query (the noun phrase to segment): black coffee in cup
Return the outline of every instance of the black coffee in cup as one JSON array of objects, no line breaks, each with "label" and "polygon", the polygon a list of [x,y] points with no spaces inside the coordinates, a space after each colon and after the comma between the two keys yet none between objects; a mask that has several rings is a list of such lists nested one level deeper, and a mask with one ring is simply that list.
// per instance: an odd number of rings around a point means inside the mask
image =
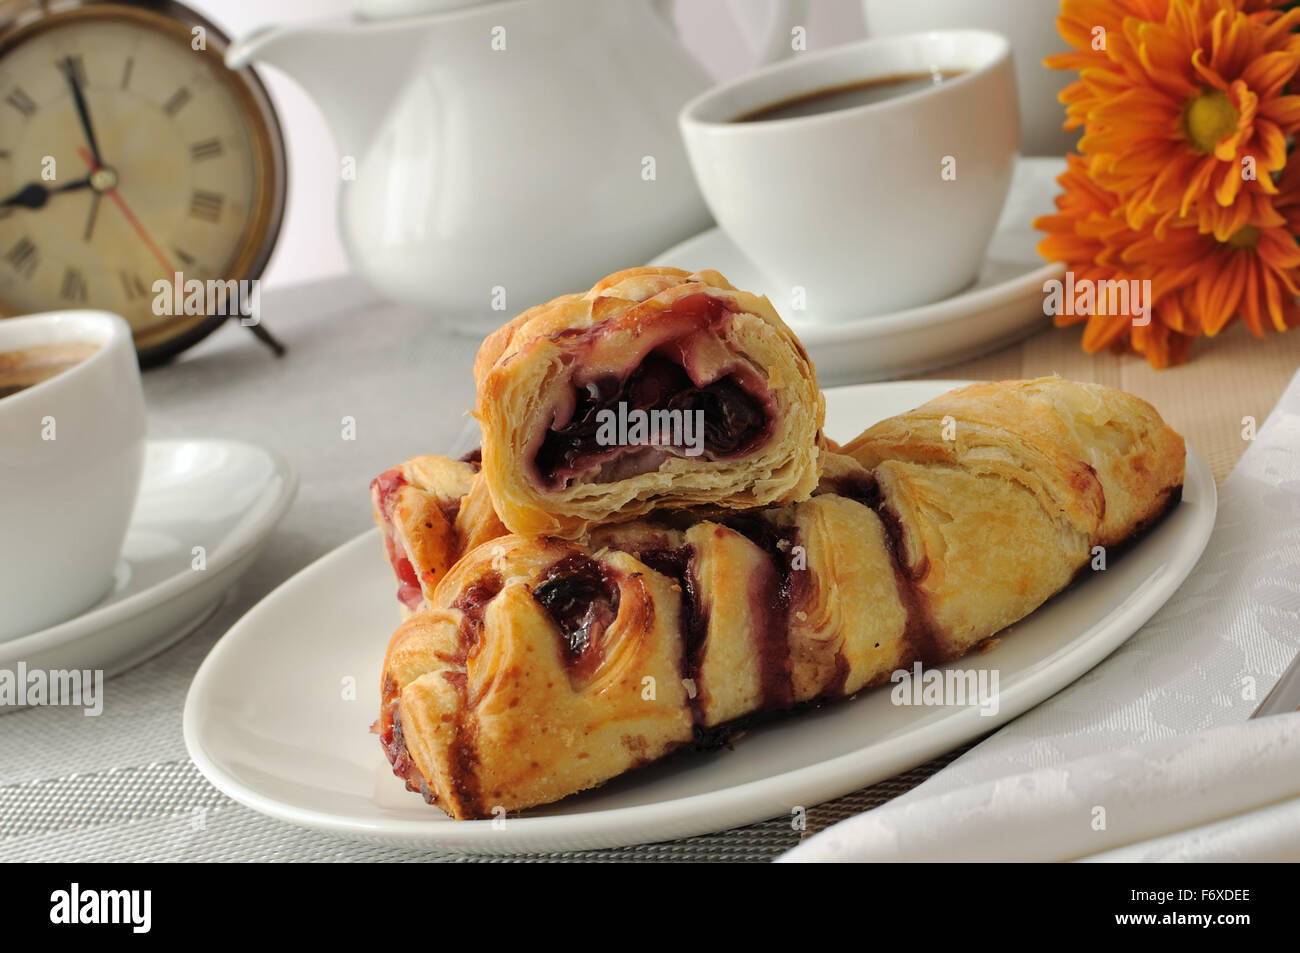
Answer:
[{"label": "black coffee in cup", "polygon": [[758,122],[805,117],[879,102],[932,87],[960,75],[963,71],[937,71],[924,73],[888,76],[823,88],[753,110],[732,120],[738,123]]},{"label": "black coffee in cup", "polygon": [[88,342],[70,341],[0,352],[0,399],[22,391],[70,369],[88,358],[99,350],[99,345]]}]

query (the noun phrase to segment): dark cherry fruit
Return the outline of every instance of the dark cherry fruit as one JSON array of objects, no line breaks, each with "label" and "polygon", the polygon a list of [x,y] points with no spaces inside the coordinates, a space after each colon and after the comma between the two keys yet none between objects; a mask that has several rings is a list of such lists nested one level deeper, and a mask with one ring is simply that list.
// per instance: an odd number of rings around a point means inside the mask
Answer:
[{"label": "dark cherry fruit", "polygon": [[760,440],[768,428],[767,414],[760,402],[743,389],[736,379],[729,375],[704,387],[696,387],[680,365],[660,355],[651,354],[626,378],[603,377],[577,390],[573,415],[568,423],[547,433],[534,459],[540,477],[552,486],[562,484],[570,475],[582,472],[591,458],[608,456],[612,448],[597,441],[603,410],[617,413],[620,402],[629,411],[675,410],[687,413],[703,411],[704,433],[703,452],[710,460],[743,452]]},{"label": "dark cherry fruit", "polygon": [[563,634],[566,663],[572,667],[595,648],[599,636],[616,617],[619,603],[619,588],[594,560],[580,554],[573,554],[562,559],[544,573],[544,580],[533,592],[534,599],[546,610]]}]

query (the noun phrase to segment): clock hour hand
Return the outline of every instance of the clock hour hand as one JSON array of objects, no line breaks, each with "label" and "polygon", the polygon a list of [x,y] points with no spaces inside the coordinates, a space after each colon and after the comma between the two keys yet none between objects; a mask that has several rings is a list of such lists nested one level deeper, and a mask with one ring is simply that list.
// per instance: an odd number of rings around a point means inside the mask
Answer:
[{"label": "clock hour hand", "polygon": [[51,187],[38,182],[33,182],[24,186],[11,195],[0,201],[0,207],[22,207],[30,209],[39,209],[45,205],[50,195],[57,193],[82,189],[91,187],[91,180],[88,176],[82,179]]},{"label": "clock hour hand", "polygon": [[76,63],[70,55],[60,62],[60,67],[70,87],[77,114],[91,154],[98,168],[104,165],[96,140],[88,109],[81,86]]},{"label": "clock hour hand", "polygon": [[87,221],[83,235],[83,241],[87,242],[91,241],[100,201],[102,193],[98,192],[93,192]]}]

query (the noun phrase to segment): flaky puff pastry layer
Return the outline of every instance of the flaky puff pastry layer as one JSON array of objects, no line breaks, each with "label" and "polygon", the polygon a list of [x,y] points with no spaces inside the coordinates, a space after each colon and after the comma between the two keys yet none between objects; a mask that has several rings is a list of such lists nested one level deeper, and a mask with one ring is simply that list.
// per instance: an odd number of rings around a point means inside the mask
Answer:
[{"label": "flaky puff pastry layer", "polygon": [[[1146,401],[1113,388],[1053,378],[977,384],[951,391],[906,414],[883,420],[843,447],[843,452],[872,470],[887,504],[883,514],[898,523],[903,570],[914,579],[935,626],[961,640],[979,640],[992,622],[1001,629],[1040,605],[1039,587],[1044,579],[1067,581],[1090,557],[1094,546],[1115,547],[1161,516],[1181,493],[1185,462],[1185,443]],[[1024,522],[1027,511],[1051,518]]]},{"label": "flaky puff pastry layer", "polygon": [[1164,508],[1163,490],[1182,484],[1185,453],[1183,438],[1167,426],[1152,405],[1133,395],[1101,385],[1050,377],[1027,380],[980,383],[950,391],[905,414],[881,421],[841,449],[869,469],[885,463],[956,466],[969,475],[1013,482],[1032,492],[1044,507],[1057,511],[1069,527],[1092,537],[1095,545],[1112,546]]},{"label": "flaky puff pastry layer", "polygon": [[461,555],[483,542],[508,533],[496,514],[476,461],[452,459],[437,455],[424,455],[412,458],[382,474],[371,482],[372,514],[383,535],[386,554],[395,575],[403,618],[422,606]]},{"label": "flaky puff pastry layer", "polygon": [[[593,524],[634,519],[656,509],[686,508],[701,505],[740,509],[806,499],[818,482],[824,403],[810,358],[766,298],[737,290],[714,270],[694,274],[671,268],[635,268],[608,276],[586,293],[566,295],[525,312],[487,338],[476,359],[477,415],[483,430],[483,472],[499,517],[514,532],[577,537]],[[544,473],[537,461],[550,432],[571,424],[576,402],[594,386],[619,386],[652,359],[682,368],[694,388],[729,387],[741,390],[766,416],[766,430],[726,452],[687,455],[681,448],[602,446],[599,453],[578,453],[576,464]],[[715,432],[732,424],[711,402],[705,424]],[[568,446],[558,435],[547,448]]]},{"label": "flaky puff pastry layer", "polygon": [[879,425],[845,448],[875,462],[870,470],[849,455],[828,453],[816,495],[798,504],[708,518],[690,514],[598,527],[578,541],[509,535],[486,543],[464,556],[436,588],[427,612],[417,613],[394,634],[385,666],[383,724],[389,756],[410,787],[459,819],[539,805],[585,789],[675,749],[715,738],[754,714],[850,695],[886,681],[895,670],[955,659],[1035,609],[1087,567],[1094,546],[1123,542],[1159,517],[1180,496],[1184,445],[1146,403],[1125,395],[1054,379],[970,388]]}]

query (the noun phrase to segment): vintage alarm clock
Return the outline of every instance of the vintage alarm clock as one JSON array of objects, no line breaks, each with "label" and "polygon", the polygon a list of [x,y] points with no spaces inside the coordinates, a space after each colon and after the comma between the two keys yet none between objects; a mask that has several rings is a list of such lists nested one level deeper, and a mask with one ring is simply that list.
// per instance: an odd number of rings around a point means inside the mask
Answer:
[{"label": "vintage alarm clock", "polygon": [[[265,266],[278,235],[285,201],[285,154],[278,122],[267,92],[251,68],[229,70],[222,61],[229,39],[202,16],[171,0],[75,0],[71,2],[7,2],[0,5],[0,314],[9,315],[70,308],[101,308],[123,315],[131,324],[142,364],[156,363],[193,344],[227,320],[230,306],[199,310],[175,306],[183,297],[159,294],[157,281],[203,283],[256,280]],[[241,322],[272,343],[265,330],[245,317]]]}]

